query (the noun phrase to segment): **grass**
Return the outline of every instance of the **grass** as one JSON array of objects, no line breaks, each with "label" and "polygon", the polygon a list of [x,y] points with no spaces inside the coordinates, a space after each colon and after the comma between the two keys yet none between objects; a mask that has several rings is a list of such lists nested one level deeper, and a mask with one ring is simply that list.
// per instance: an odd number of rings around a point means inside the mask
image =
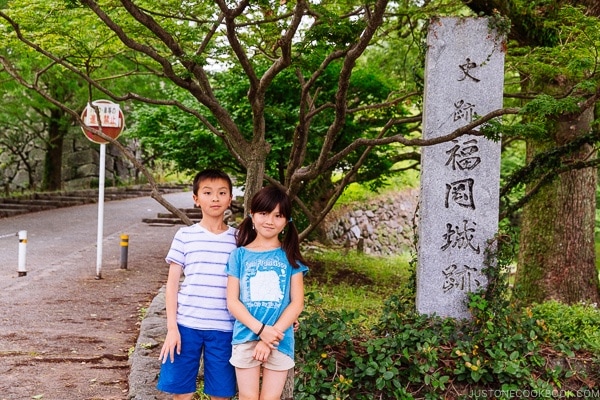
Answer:
[{"label": "grass", "polygon": [[408,253],[392,257],[380,257],[361,254],[354,251],[343,252],[329,251],[323,251],[305,255],[311,264],[311,268],[305,279],[305,293],[312,292],[322,298],[323,302],[318,306],[328,310],[356,310],[369,317],[364,323],[374,322],[380,317],[384,301],[399,290],[408,280],[410,276],[409,269],[410,256]]},{"label": "grass", "polygon": [[345,188],[343,193],[336,203],[336,207],[347,204],[357,202],[367,202],[372,199],[375,195],[382,194],[390,191],[395,192],[402,190],[408,187],[418,187],[419,183],[419,171],[409,170],[397,176],[390,177],[383,179],[383,186],[376,189],[373,189],[364,184],[352,183]]}]

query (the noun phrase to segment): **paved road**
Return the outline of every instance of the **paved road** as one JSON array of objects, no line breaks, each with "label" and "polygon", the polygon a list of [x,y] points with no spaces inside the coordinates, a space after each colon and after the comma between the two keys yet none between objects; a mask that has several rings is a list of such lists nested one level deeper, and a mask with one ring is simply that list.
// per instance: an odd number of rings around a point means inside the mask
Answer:
[{"label": "paved road", "polygon": [[[136,311],[147,299],[148,291],[157,290],[166,277],[166,264],[162,260],[175,232],[182,225],[150,226],[141,219],[156,217],[157,213],[167,211],[151,197],[106,201],[104,214],[102,280],[95,280],[98,206],[93,204],[26,214],[0,220],[0,368],[0,400],[20,400],[43,394],[43,399],[58,400],[91,398],[124,399],[127,380],[122,374],[128,363],[127,351],[137,338]],[[146,400],[159,398],[154,386],[159,364],[157,354],[141,354],[135,358],[139,367],[128,369],[136,378],[131,387]],[[18,238],[16,234],[20,230],[27,230],[26,277],[18,277]],[[164,195],[172,205],[181,208],[193,207],[192,196],[189,191]],[[120,269],[120,236],[123,232],[129,234],[129,270]],[[155,324],[164,329],[164,316]],[[144,343],[150,341],[144,333]]]},{"label": "paved road", "polygon": [[[23,287],[18,276],[19,244],[17,233],[22,230],[27,231],[26,260],[27,276],[39,277],[49,273],[61,273],[63,266],[60,261],[73,254],[87,250],[87,257],[78,265],[92,276],[96,276],[97,253],[96,249],[98,222],[98,204],[84,205],[26,214],[0,219],[0,291],[17,290]],[[134,246],[137,239],[131,232],[138,232],[144,228],[143,218],[154,218],[160,212],[166,212],[163,206],[150,197],[141,197],[132,199],[108,201],[104,203],[103,249],[102,254],[102,269],[120,265],[120,234],[130,234],[130,248]],[[180,208],[193,207],[191,191],[163,195],[170,203]],[[165,240],[170,243],[171,238],[168,233]],[[92,247],[94,251],[88,251]]]}]

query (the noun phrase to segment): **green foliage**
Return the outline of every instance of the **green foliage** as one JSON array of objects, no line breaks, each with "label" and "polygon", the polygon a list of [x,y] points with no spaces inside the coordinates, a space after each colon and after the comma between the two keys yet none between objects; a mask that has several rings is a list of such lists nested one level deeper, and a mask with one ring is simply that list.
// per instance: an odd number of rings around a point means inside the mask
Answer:
[{"label": "green foliage", "polygon": [[[530,2],[533,7],[540,7],[536,10],[529,10],[524,13],[534,13],[530,17],[535,27],[525,26],[526,31],[533,43],[529,45],[509,44],[508,61],[511,68],[515,68],[530,79],[537,89],[543,85],[554,84],[566,89],[571,85],[577,85],[588,80],[597,81],[597,76],[593,72],[596,68],[597,61],[596,56],[598,48],[598,19],[594,17],[585,15],[584,9],[565,4],[555,4],[551,7]],[[547,18],[539,18],[546,13]],[[544,43],[541,47],[536,41]],[[520,18],[517,14],[513,18]]]},{"label": "green foliage", "polygon": [[488,19],[488,23],[489,29],[495,31],[498,36],[505,37],[510,33],[511,26],[511,22],[509,18],[500,14],[496,9],[492,15],[487,17]]},{"label": "green foliage", "polygon": [[[600,276],[600,243],[596,237],[595,247],[596,251],[596,264],[599,276]],[[597,208],[596,213],[596,226],[598,227],[600,223],[600,209]],[[598,228],[596,230],[597,233],[599,231]]]},{"label": "green foliage", "polygon": [[[148,160],[160,158],[176,163],[178,170],[189,172],[212,166],[221,168],[235,176],[243,176],[246,172],[237,159],[231,155],[220,138],[194,115],[175,107],[148,105],[135,105],[128,134],[141,140]],[[270,147],[265,166],[268,175],[284,183],[298,123],[300,86],[295,71],[285,70],[275,77],[265,96],[265,138]],[[219,98],[223,107],[228,110],[244,137],[250,141],[255,132],[253,125],[255,118],[248,102],[239,100],[247,98],[249,83],[240,77],[244,72],[238,68],[230,68],[210,76],[215,95]],[[356,69],[351,79],[349,91],[355,107],[362,107],[371,102],[383,102],[392,90],[392,84],[378,68],[368,65]],[[359,137],[372,137],[376,134],[375,127],[383,124],[395,114],[408,114],[407,110],[400,106],[393,111],[361,111],[347,117],[342,130],[331,150],[332,155],[342,150]],[[376,189],[385,185],[387,177],[393,174],[394,158],[398,152],[398,145],[377,146],[366,159],[356,178],[358,182],[370,182],[372,188]],[[298,196],[309,205],[315,199],[327,198],[332,186],[330,174],[346,171],[360,159],[362,148],[349,154],[309,183]],[[313,162],[319,157],[326,132],[335,117],[333,112],[325,111],[314,117],[310,125],[310,145],[306,149],[306,162]],[[317,82],[321,91],[314,106],[325,108],[335,100],[336,80],[340,73],[341,64],[333,63],[323,71]],[[189,109],[201,113],[206,112],[189,93],[168,87],[159,91],[164,97],[176,100]],[[207,116],[211,126],[218,126],[218,121],[212,116]],[[320,51],[317,56],[324,56]]]},{"label": "green foliage", "polygon": [[582,304],[566,305],[556,301],[549,301],[544,303],[535,305],[531,307],[531,312],[534,318],[544,324],[551,338],[559,342],[563,342],[576,348],[583,348],[592,350],[600,353],[600,311],[596,305]]},{"label": "green foliage", "polygon": [[[123,72],[132,67],[132,52],[125,49],[110,29],[99,23],[89,10],[81,6],[75,1],[53,1],[38,0],[32,1],[12,0],[5,3],[4,18],[0,18],[0,34],[3,38],[0,55],[8,67],[0,69],[0,96],[2,103],[0,114],[0,151],[5,159],[11,161],[11,167],[20,169],[20,173],[27,172],[29,180],[27,188],[59,189],[62,174],[60,160],[52,153],[52,149],[67,143],[69,133],[75,128],[80,135],[79,129],[74,127],[74,117],[56,104],[47,100],[40,92],[76,112],[81,110],[90,99],[109,98],[105,91],[124,89],[137,92],[139,96],[152,91],[154,84],[147,80],[147,73],[127,74]],[[40,49],[67,63],[74,68],[69,68],[44,56],[41,51],[29,47],[17,38],[15,29],[8,20],[14,21],[25,39],[34,42]],[[92,78],[103,82],[105,92],[98,91],[75,72],[75,68],[80,68]],[[38,90],[28,90],[6,73],[10,70],[17,71],[21,79]],[[11,176],[2,169],[0,182]],[[127,82],[113,78],[128,75]]]},{"label": "green foliage", "polygon": [[[159,160],[170,162],[174,164],[176,170],[191,173],[209,167],[221,168],[228,171],[234,176],[241,175],[242,171],[223,145],[219,138],[207,132],[198,119],[190,114],[174,107],[168,106],[151,106],[143,104],[136,104],[130,115],[131,125],[125,133],[126,137],[139,139],[145,152],[144,161],[151,167]],[[170,89],[163,89],[164,96],[177,100],[192,110],[198,103],[189,95],[181,91]]]},{"label": "green foliage", "polygon": [[[598,136],[593,134],[564,146],[556,145],[556,123],[578,113],[584,101],[595,93],[598,87],[597,58],[600,37],[597,18],[586,16],[583,9],[552,1],[540,0],[512,5],[513,24],[521,27],[529,40],[509,44],[507,55],[507,91],[520,92],[524,96],[507,97],[507,105],[523,107],[519,115],[513,118],[505,118],[501,127],[492,127],[492,135],[502,135],[503,140],[527,140],[530,146],[530,163],[526,165],[523,152],[520,168],[515,162],[509,174],[503,169],[502,205],[504,213],[510,216],[524,204],[524,188],[526,184],[533,183],[551,184],[560,171],[569,170],[570,155],[585,143],[598,143]],[[508,152],[504,151],[503,163]]]},{"label": "green foliage", "polygon": [[360,19],[350,19],[343,17],[343,11],[352,12],[352,7],[347,5],[343,6],[337,6],[335,12],[332,12],[330,4],[322,6],[319,4],[315,4],[313,10],[320,15],[320,23],[315,25],[311,30],[307,32],[305,44],[313,44],[320,47],[324,46],[336,49],[342,49],[354,43],[365,28],[364,20]]},{"label": "green foliage", "polygon": [[348,390],[352,382],[345,377],[346,369],[339,363],[354,352],[354,337],[362,337],[358,324],[353,322],[359,317],[358,312],[341,310],[333,311],[318,307],[322,299],[313,293],[307,293],[306,299],[313,312],[305,314],[301,322],[301,328],[296,335],[296,347],[301,356],[302,361],[297,363],[298,378],[296,378],[295,399],[336,398],[348,398]]},{"label": "green foliage", "polygon": [[546,94],[541,94],[527,104],[522,111],[525,114],[545,120],[551,117],[555,118],[564,114],[575,113],[580,111],[579,103],[584,99],[576,97],[567,97],[562,99],[558,99]]},{"label": "green foliage", "polygon": [[[404,286],[408,281],[394,283],[400,290],[388,298],[377,322],[365,317],[361,309],[332,309],[324,299],[312,292],[308,294],[306,311],[302,316],[296,344],[297,373],[295,395],[296,399],[400,399],[423,398],[428,399],[465,398],[492,390],[504,393],[500,398],[509,398],[509,391],[522,390],[536,391],[540,397],[552,397],[557,389],[571,394],[578,390],[593,389],[598,377],[599,358],[592,360],[584,353],[588,368],[576,356],[581,348],[598,352],[591,343],[597,340],[598,313],[595,308],[558,306],[552,303],[531,309],[518,309],[509,302],[506,270],[514,251],[507,239],[499,241],[494,268],[486,269],[489,282],[486,290],[470,294],[468,303],[473,319],[458,320],[418,314],[414,307],[414,294]],[[565,313],[571,313],[572,319],[566,319],[569,342],[560,334]],[[333,280],[326,285],[336,285]]]}]

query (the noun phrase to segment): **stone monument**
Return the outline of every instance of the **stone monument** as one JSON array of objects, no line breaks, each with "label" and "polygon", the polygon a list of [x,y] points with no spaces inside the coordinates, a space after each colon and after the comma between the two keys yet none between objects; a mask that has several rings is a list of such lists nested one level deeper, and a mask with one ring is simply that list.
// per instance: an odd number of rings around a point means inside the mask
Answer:
[{"label": "stone monument", "polygon": [[[486,249],[498,230],[500,159],[500,144],[477,135],[463,135],[454,140],[422,148],[421,195],[420,199],[416,304],[418,313],[458,318],[471,318],[466,303],[467,293],[485,287],[487,282],[482,270],[485,266]],[[423,139],[432,139],[447,135],[492,111],[502,108],[505,44],[504,38],[491,29],[487,18],[441,18],[432,20],[428,30],[425,75]]]}]

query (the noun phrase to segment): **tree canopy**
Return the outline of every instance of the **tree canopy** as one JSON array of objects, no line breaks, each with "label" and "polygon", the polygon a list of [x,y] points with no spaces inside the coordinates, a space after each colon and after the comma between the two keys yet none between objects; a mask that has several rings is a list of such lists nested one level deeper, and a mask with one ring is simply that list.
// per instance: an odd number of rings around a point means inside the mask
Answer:
[{"label": "tree canopy", "polygon": [[[47,59],[45,67],[27,73],[6,52],[2,58],[5,70],[25,84],[73,111],[70,115],[77,120],[77,110],[38,84],[34,72],[44,76],[55,70],[77,77],[88,92],[88,100],[101,95],[120,102],[142,103],[175,107],[192,118],[183,117],[160,122],[156,115],[135,128],[145,132],[182,123],[177,129],[192,128],[183,135],[193,135],[201,146],[208,145],[217,162],[245,174],[245,185],[247,199],[266,182],[285,186],[308,219],[307,233],[314,229],[334,204],[346,185],[357,180],[377,179],[390,172],[395,160],[417,159],[418,153],[390,144],[419,145],[417,134],[420,96],[418,74],[392,79],[388,71],[368,63],[369,58],[381,64],[397,65],[400,58],[409,70],[419,70],[419,56],[425,16],[433,10],[416,4],[337,2],[242,2],[235,4],[222,1],[202,5],[173,2],[150,3],[123,1],[120,5],[85,0],[57,3],[10,1],[8,10],[2,12],[5,32],[15,47],[33,49]],[[165,153],[182,161],[194,159],[189,145],[185,152],[171,148]],[[147,86],[131,84],[132,79],[153,75]],[[150,133],[146,139],[164,150],[168,140],[153,140]],[[217,151],[216,139],[228,152]]]},{"label": "tree canopy", "polygon": [[[245,202],[266,182],[286,187],[306,219],[305,238],[324,218],[349,183],[368,180],[376,186],[385,175],[417,164],[419,147],[440,143],[467,134],[502,136],[506,150],[527,141],[526,160],[515,162],[515,176],[506,177],[502,195],[508,216],[515,213],[543,187],[555,187],[562,172],[596,170],[597,126],[588,118],[575,137],[565,135],[585,110],[593,109],[598,95],[598,6],[594,0],[566,1],[399,1],[248,1],[216,0],[212,2],[73,0],[11,0],[0,3],[0,29],[6,42],[0,49],[1,75],[33,91],[49,105],[49,121],[61,121],[58,126],[81,122],[79,115],[86,102],[102,97],[124,104],[134,117],[131,131],[145,142],[152,155],[177,161],[183,170],[217,165],[244,178]],[[429,17],[441,15],[474,15],[480,13],[489,17],[490,27],[509,34],[506,83],[506,108],[495,111],[443,137],[424,141],[420,136],[424,39]],[[153,183],[153,177],[131,153],[116,141],[111,140]],[[2,85],[4,99],[20,90]],[[595,210],[595,200],[586,210],[588,226],[590,209]],[[524,214],[523,220],[531,221],[539,217]],[[596,192],[588,185],[582,192]],[[545,228],[561,224],[555,220]],[[487,123],[486,129],[472,130]]]}]

